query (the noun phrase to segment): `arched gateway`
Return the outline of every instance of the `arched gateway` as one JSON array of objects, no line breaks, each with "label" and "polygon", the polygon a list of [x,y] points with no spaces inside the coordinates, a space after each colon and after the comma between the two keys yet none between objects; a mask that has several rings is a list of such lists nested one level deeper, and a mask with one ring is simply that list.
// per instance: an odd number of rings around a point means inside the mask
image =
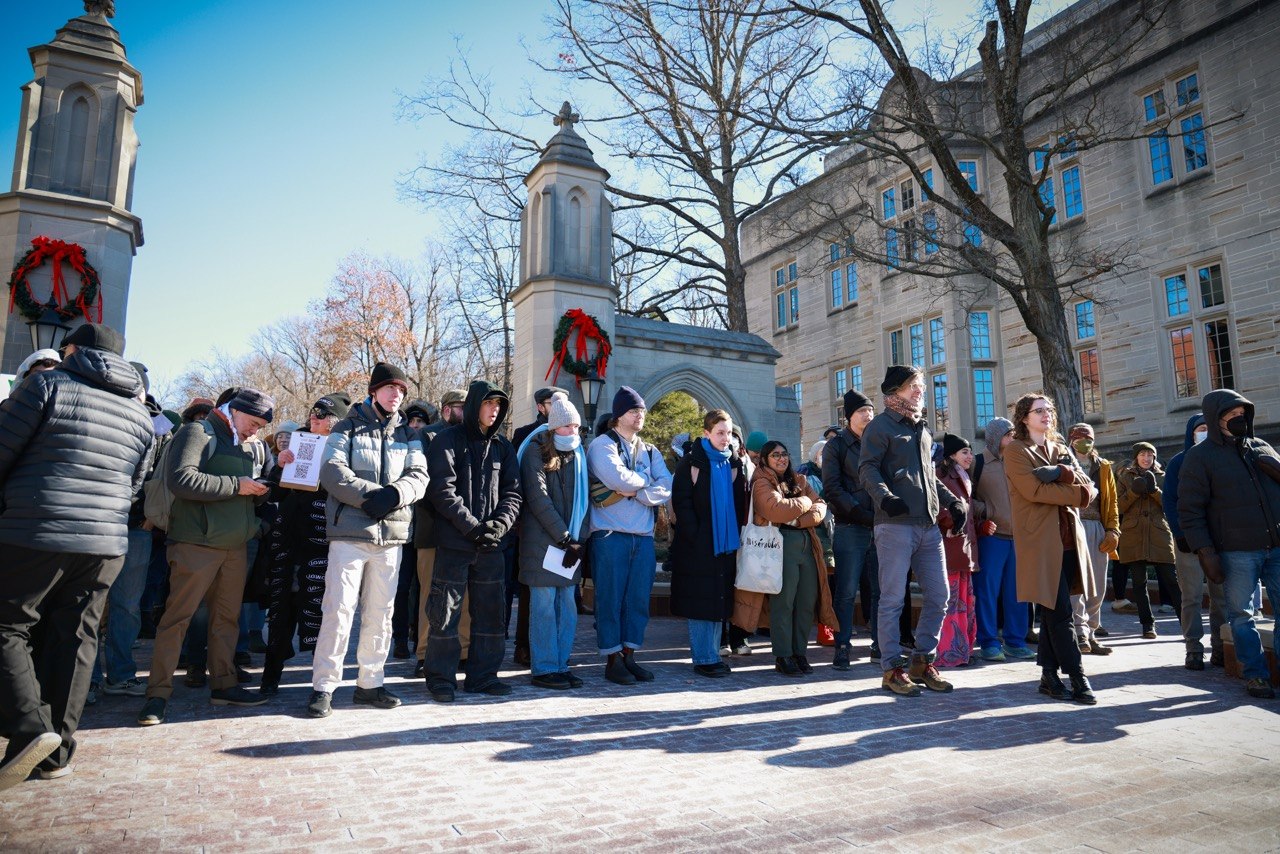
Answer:
[{"label": "arched gateway", "polygon": [[[595,162],[590,149],[572,127],[578,119],[566,102],[554,120],[559,129],[544,148],[541,159],[525,179],[529,197],[521,225],[521,282],[514,294],[516,347],[512,397],[517,423],[532,412],[534,390],[551,382],[544,375],[552,359],[552,344],[559,321],[569,309],[579,309],[593,316],[614,344],[599,405],[604,412],[618,386],[634,387],[651,406],[670,391],[685,391],[706,408],[725,408],[745,432],[758,429],[795,447],[799,447],[799,410],[791,388],[776,386],[774,366],[780,355],[769,343],[754,334],[704,328],[616,314],[617,290],[612,281],[611,208],[603,186],[609,174]],[[572,385],[563,373],[559,385]],[[581,395],[575,390],[575,402],[581,405]]]}]

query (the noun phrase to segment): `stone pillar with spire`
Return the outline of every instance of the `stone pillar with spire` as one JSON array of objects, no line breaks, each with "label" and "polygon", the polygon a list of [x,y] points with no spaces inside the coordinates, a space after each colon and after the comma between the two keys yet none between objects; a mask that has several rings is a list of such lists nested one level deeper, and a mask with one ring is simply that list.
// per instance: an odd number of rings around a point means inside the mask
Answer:
[{"label": "stone pillar with spire", "polygon": [[[543,378],[552,359],[552,343],[557,325],[566,311],[576,307],[597,318],[600,327],[612,336],[618,293],[612,277],[612,209],[604,189],[609,173],[597,164],[586,142],[573,128],[581,119],[566,101],[552,121],[558,129],[544,148],[541,157],[525,179],[528,196],[521,223],[519,283],[513,295],[515,315],[515,348],[512,384],[513,423],[524,423],[534,411],[533,394],[538,388],[551,384],[551,378]],[[574,390],[574,378],[561,372],[558,384]],[[606,391],[601,397],[601,407],[607,407],[612,392]],[[572,397],[581,410],[581,395],[575,390]]]},{"label": "stone pillar with spire", "polygon": [[[124,332],[132,259],[143,242],[142,222],[131,210],[138,139],[134,129],[135,113],[143,101],[142,76],[129,62],[118,33],[108,20],[115,14],[112,0],[87,0],[84,15],[69,20],[50,42],[29,48],[34,78],[22,88],[21,112],[10,192],[0,194],[0,259],[7,260],[9,270],[31,247],[32,238],[43,236],[81,245],[102,280],[103,322]],[[0,372],[10,373],[31,350],[29,331],[22,317],[14,310],[0,326]],[[44,303],[50,296],[52,274],[48,263],[28,276],[35,298]],[[80,286],[79,277],[66,264],[63,273],[73,301]]]}]

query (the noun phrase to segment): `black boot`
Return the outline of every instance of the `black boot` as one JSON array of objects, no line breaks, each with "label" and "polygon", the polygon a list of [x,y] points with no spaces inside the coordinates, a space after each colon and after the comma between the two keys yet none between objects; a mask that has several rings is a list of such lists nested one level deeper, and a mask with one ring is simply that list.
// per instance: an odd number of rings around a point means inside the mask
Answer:
[{"label": "black boot", "polygon": [[632,685],[636,684],[637,679],[624,664],[623,657],[620,653],[610,653],[608,657],[605,673],[605,679],[620,685]]},{"label": "black boot", "polygon": [[1065,699],[1067,695],[1067,691],[1066,687],[1057,674],[1055,670],[1044,669],[1042,673],[1042,677],[1039,684],[1038,689],[1039,693],[1043,694],[1057,700]]},{"label": "black boot", "polygon": [[1071,699],[1076,702],[1088,705],[1095,705],[1097,700],[1086,677],[1082,672],[1071,674],[1068,675],[1071,683]]},{"label": "black boot", "polygon": [[636,662],[634,656],[634,650],[629,648],[624,648],[623,653],[623,663],[625,667],[635,678],[638,682],[649,682],[654,681],[654,674]]},{"label": "black boot", "polygon": [[1188,643],[1186,649],[1185,667],[1189,670],[1198,671],[1203,671],[1205,668],[1203,657],[1203,647],[1197,643]]}]

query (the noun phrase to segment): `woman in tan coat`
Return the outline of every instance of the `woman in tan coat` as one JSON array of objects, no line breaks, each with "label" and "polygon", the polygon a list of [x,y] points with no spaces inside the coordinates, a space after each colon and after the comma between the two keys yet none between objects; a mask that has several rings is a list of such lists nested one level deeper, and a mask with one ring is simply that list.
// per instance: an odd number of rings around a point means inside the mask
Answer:
[{"label": "woman in tan coat", "polygon": [[[752,478],[752,498],[755,524],[777,524],[781,530],[783,542],[783,582],[781,591],[769,599],[770,636],[778,673],[789,676],[799,676],[813,672],[805,654],[820,599],[830,612],[830,595],[826,586],[826,568],[821,545],[815,530],[827,516],[827,507],[805,478],[792,469],[789,452],[781,442],[770,440],[761,449],[761,463]],[[830,618],[834,627],[834,614],[823,613],[823,622]]]},{"label": "woman in tan coat", "polygon": [[1065,699],[1067,691],[1058,675],[1059,669],[1071,678],[1071,700],[1091,705],[1097,702],[1083,670],[1080,651],[1073,631],[1071,595],[1086,594],[1093,583],[1092,573],[1087,570],[1087,544],[1078,509],[1089,505],[1097,494],[1090,478],[1078,465],[1054,428],[1055,409],[1043,394],[1025,394],[1016,402],[1014,416],[1014,439],[1003,453],[1005,473],[1009,483],[1015,548],[1018,599],[1042,605],[1042,626],[1037,658],[1043,672],[1038,691],[1055,699]]},{"label": "woman in tan coat", "polygon": [[1133,599],[1138,608],[1143,638],[1152,639],[1156,637],[1154,619],[1147,587],[1147,564],[1154,565],[1160,578],[1162,592],[1168,590],[1175,601],[1169,603],[1177,614],[1181,612],[1180,589],[1176,580],[1174,538],[1163,511],[1164,471],[1156,461],[1156,449],[1148,442],[1138,442],[1133,447],[1134,459],[1120,470],[1117,477],[1117,493],[1121,531],[1118,558],[1127,571],[1133,587]]}]

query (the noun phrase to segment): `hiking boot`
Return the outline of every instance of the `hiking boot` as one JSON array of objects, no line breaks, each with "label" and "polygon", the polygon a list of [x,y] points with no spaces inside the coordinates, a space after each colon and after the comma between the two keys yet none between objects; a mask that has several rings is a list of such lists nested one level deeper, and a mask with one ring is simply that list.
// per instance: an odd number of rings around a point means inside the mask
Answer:
[{"label": "hiking boot", "polygon": [[777,657],[775,661],[775,668],[777,672],[785,676],[794,677],[798,677],[803,675],[792,657]]},{"label": "hiking boot", "polygon": [[635,660],[633,651],[629,649],[624,649],[623,654],[623,663],[626,668],[635,678],[638,682],[649,682],[654,681],[654,674],[650,671],[639,664]]},{"label": "hiking boot", "polygon": [[399,706],[403,703],[398,696],[383,687],[378,687],[369,689],[358,687],[354,691],[353,703],[358,704],[370,705],[382,709],[391,709]]},{"label": "hiking boot", "polygon": [[624,664],[623,657],[620,653],[609,654],[604,674],[607,680],[620,685],[634,685],[638,680]]},{"label": "hiking boot", "polygon": [[239,686],[230,688],[210,690],[210,704],[217,706],[255,706],[265,704],[268,698],[251,692]]},{"label": "hiking boot", "polygon": [[137,723],[142,726],[149,726],[161,724],[165,721],[167,702],[164,698],[154,697],[146,701],[137,718]]},{"label": "hiking boot", "polygon": [[531,676],[531,684],[538,687],[555,690],[567,690],[571,687],[566,674],[555,672],[553,673],[537,674]]},{"label": "hiking boot", "polygon": [[1275,692],[1266,678],[1255,678],[1246,681],[1246,692],[1252,697],[1262,699],[1275,699]]},{"label": "hiking boot", "polygon": [[797,655],[793,657],[793,661],[800,673],[805,675],[813,673],[814,669],[810,664],[805,656]]},{"label": "hiking boot", "polygon": [[1077,637],[1077,644],[1079,651],[1083,654],[1090,654],[1090,645],[1087,637],[1079,636],[1081,637]]},{"label": "hiking boot", "polygon": [[330,716],[332,709],[332,693],[317,690],[312,692],[311,696],[306,708],[307,715],[312,718],[324,718]]},{"label": "hiking boot", "polygon": [[1187,647],[1185,661],[1184,665],[1186,669],[1196,671],[1203,671],[1205,668],[1203,657],[1203,647],[1197,643],[1189,643]]},{"label": "hiking boot", "polygon": [[846,671],[850,670],[851,648],[850,644],[846,643],[837,646],[834,652],[832,666],[834,670],[841,671]]},{"label": "hiking boot", "polygon": [[1089,654],[1101,656],[1111,655],[1114,652],[1113,648],[1103,645],[1095,639],[1089,639],[1087,643],[1086,647],[1082,647],[1081,651]]},{"label": "hiking boot", "polygon": [[922,693],[920,687],[910,680],[905,673],[903,668],[899,667],[885,672],[882,679],[882,688],[903,696],[918,696]]},{"label": "hiking boot", "polygon": [[0,767],[0,790],[5,790],[25,781],[35,767],[61,746],[62,740],[56,733],[46,732],[37,736],[25,747]]},{"label": "hiking boot", "polygon": [[1067,694],[1067,690],[1065,685],[1057,675],[1056,672],[1050,672],[1046,671],[1042,675],[1037,691],[1056,700],[1066,699]]},{"label": "hiking boot", "polygon": [[1225,666],[1225,659],[1223,650],[1219,648],[1220,649],[1215,649],[1210,653],[1209,664],[1212,666],[1221,668]]},{"label": "hiking boot", "polygon": [[1085,675],[1082,673],[1069,674],[1069,678],[1071,683],[1071,699],[1076,702],[1088,705],[1095,705],[1097,700]]},{"label": "hiking boot", "polygon": [[918,684],[922,684],[931,690],[944,693],[951,692],[954,686],[949,682],[943,679],[934,665],[922,659],[914,659],[911,663],[909,673],[910,680]]},{"label": "hiking boot", "polygon": [[982,647],[979,652],[979,658],[985,661],[996,662],[1002,662],[1006,660],[1006,654],[1000,646],[996,645]]},{"label": "hiking boot", "polygon": [[101,686],[101,693],[110,696],[121,696],[142,697],[146,695],[147,683],[136,678],[127,679],[120,682],[114,682],[108,678],[104,680]]}]

